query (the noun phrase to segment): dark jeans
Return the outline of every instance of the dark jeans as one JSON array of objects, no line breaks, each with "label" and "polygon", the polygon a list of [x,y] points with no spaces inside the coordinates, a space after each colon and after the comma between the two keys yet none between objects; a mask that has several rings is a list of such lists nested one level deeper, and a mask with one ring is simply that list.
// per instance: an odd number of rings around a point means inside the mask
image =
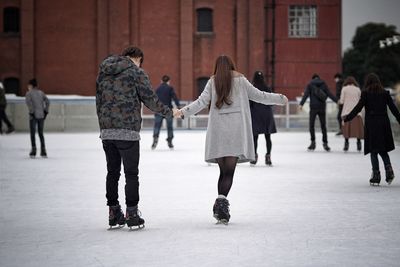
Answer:
[{"label": "dark jeans", "polygon": [[[160,115],[156,114],[155,115],[155,121],[154,126],[153,137],[157,137],[158,138],[164,117]],[[168,140],[172,140],[174,136],[173,135],[173,117],[169,117],[171,118],[165,118],[167,122]]]},{"label": "dark jeans", "polygon": [[43,133],[44,125],[44,119],[39,119],[31,118],[29,122],[30,128],[30,132],[31,144],[32,148],[35,147],[36,149],[36,139],[35,141],[36,127],[37,127],[41,145],[41,148],[45,148],[45,142]]},{"label": "dark jeans", "polygon": [[[271,134],[264,134],[265,136],[267,152],[266,154],[270,155],[271,154],[272,146],[271,138]],[[254,143],[255,152],[257,155],[258,141],[258,135],[254,135],[253,137]]]},{"label": "dark jeans", "polygon": [[323,143],[328,143],[327,137],[326,118],[326,114],[325,110],[313,109],[311,109],[310,112],[309,125],[309,129],[311,137],[311,141],[315,141],[315,124],[316,116],[318,115],[320,121],[321,129],[323,137],[322,139]]},{"label": "dark jeans", "polygon": [[338,120],[339,132],[343,131],[342,130],[342,119],[341,114],[343,109],[343,105],[339,104],[341,105],[338,105],[337,122]]},{"label": "dark jeans", "polygon": [[139,201],[139,180],[138,175],[139,171],[138,167],[140,154],[139,151],[139,141],[106,140],[102,140],[103,148],[105,152],[107,164],[106,191],[107,205],[114,206],[119,204],[118,197],[118,183],[120,176],[121,166],[121,162],[123,163],[125,176],[125,199],[127,207],[133,207],[137,205]]},{"label": "dark jeans", "polygon": [[390,158],[387,152],[381,152],[377,153],[375,152],[371,152],[370,154],[372,167],[374,171],[379,171],[379,167],[378,154],[380,155],[384,163],[384,166],[391,165]]},{"label": "dark jeans", "polygon": [[4,121],[8,128],[8,129],[13,128],[13,127],[10,121],[9,121],[7,116],[5,112],[5,108],[0,108],[0,132],[2,132],[2,121]]}]

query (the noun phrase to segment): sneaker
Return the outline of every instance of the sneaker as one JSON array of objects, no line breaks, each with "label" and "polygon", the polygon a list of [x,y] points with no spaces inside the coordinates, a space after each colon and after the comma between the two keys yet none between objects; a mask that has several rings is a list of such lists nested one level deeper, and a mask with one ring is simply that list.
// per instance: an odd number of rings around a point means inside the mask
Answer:
[{"label": "sneaker", "polygon": [[225,198],[217,198],[215,201],[213,208],[214,216],[214,218],[218,220],[218,222],[220,222],[226,224],[228,223],[230,219],[229,206],[230,206],[229,201]]},{"label": "sneaker", "polygon": [[144,226],[145,221],[142,217],[141,219],[141,213],[136,206],[132,207],[127,207],[126,212],[126,222],[127,226],[131,228],[131,231],[133,226],[137,226],[139,228],[143,228]]},{"label": "sneaker", "polygon": [[327,143],[324,143],[323,146],[324,150],[328,152],[331,150]]},{"label": "sneaker", "polygon": [[269,166],[272,166],[271,158],[270,154],[266,154],[265,157],[265,164]]},{"label": "sneaker", "polygon": [[310,151],[311,151],[315,150],[316,146],[316,145],[315,141],[312,141],[310,145],[307,149]]},{"label": "sneaker", "polygon": [[256,152],[255,156],[255,160],[254,161],[250,161],[251,166],[252,165],[255,165],[257,163],[258,159],[258,155]]},{"label": "sneaker", "polygon": [[119,227],[123,227],[125,224],[125,217],[123,213],[120,205],[117,205],[113,206],[109,206],[109,224],[110,228],[108,229],[112,229],[113,226],[119,225]]}]

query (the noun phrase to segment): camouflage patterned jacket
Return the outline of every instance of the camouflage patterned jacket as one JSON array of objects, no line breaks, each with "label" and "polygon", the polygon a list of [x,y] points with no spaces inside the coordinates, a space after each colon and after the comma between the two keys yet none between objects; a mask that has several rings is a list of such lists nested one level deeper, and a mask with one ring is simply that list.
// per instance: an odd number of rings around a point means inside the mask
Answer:
[{"label": "camouflage patterned jacket", "polygon": [[142,120],[141,115],[141,103],[143,102],[150,110],[168,117],[172,117],[172,110],[160,102],[156,95],[152,90],[148,76],[142,69],[137,67],[129,58],[121,56],[109,56],[100,64],[98,77],[96,83],[96,106],[98,119],[101,132],[99,137],[103,140],[122,140],[133,141],[140,140],[139,134]]}]

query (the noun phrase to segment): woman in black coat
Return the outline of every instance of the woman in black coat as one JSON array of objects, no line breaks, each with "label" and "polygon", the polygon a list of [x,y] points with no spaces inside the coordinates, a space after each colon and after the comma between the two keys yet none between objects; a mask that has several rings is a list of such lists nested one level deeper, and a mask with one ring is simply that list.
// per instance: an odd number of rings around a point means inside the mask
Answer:
[{"label": "woman in black coat", "polygon": [[[275,133],[277,132],[273,114],[272,106],[262,104],[250,101],[250,106],[252,121],[252,126],[254,142],[255,154],[255,161],[251,161],[250,164],[255,165],[258,159],[257,149],[258,137],[259,134],[264,134],[266,140],[267,152],[265,156],[265,164],[271,166],[272,166],[271,157],[272,142],[271,141],[271,134]],[[272,93],[272,90],[267,86],[265,82],[263,73],[260,71],[256,71],[254,74],[252,84],[257,88],[262,91]]]},{"label": "woman in black coat", "polygon": [[364,154],[366,155],[370,153],[372,168],[372,176],[370,180],[370,185],[379,185],[381,178],[379,169],[378,154],[380,155],[385,165],[386,177],[386,182],[390,185],[394,178],[394,173],[391,165],[390,158],[387,152],[391,151],[395,149],[390,122],[387,113],[387,106],[400,124],[400,113],[394,104],[389,92],[385,91],[377,75],[373,73],[366,75],[365,88],[358,103],[354,108],[344,119],[345,122],[350,121],[365,107],[365,117],[364,132],[365,136],[364,143]]}]

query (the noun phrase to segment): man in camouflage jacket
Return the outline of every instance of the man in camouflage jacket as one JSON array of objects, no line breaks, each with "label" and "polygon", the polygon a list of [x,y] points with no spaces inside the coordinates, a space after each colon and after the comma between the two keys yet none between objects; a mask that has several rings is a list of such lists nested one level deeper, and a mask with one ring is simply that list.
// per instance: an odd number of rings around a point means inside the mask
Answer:
[{"label": "man in camouflage jacket", "polygon": [[126,214],[126,223],[130,226],[138,226],[144,224],[144,220],[139,217],[137,210],[139,199],[139,186],[138,175],[140,130],[141,126],[141,108],[143,103],[151,110],[166,117],[172,117],[173,113],[169,107],[163,105],[152,90],[148,76],[140,67],[143,61],[143,53],[138,47],[129,47],[119,56],[108,56],[100,65],[96,85],[96,107],[100,130],[100,137],[102,141],[107,163],[106,192],[107,204],[109,208],[109,222],[110,226],[126,224],[118,199],[118,183],[122,161],[126,178],[125,197],[127,209]]}]

